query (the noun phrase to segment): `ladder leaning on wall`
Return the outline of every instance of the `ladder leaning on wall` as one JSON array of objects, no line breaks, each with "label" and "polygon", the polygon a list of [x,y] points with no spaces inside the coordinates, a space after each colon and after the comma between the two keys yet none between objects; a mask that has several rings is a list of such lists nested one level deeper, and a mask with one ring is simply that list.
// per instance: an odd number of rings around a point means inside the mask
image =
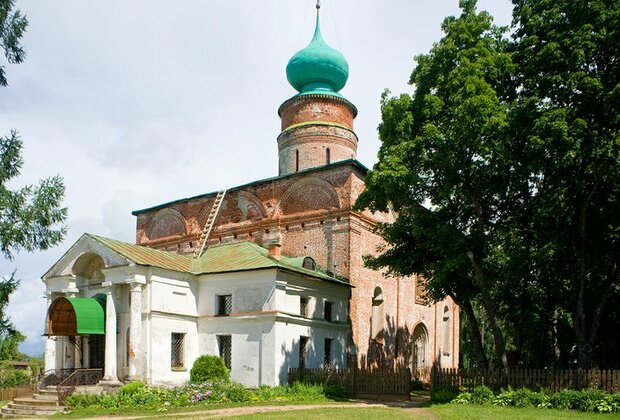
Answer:
[{"label": "ladder leaning on wall", "polygon": [[206,249],[207,247],[208,239],[214,224],[227,190],[226,187],[217,193],[217,194],[210,211],[206,222],[193,255],[194,258],[200,258]]}]

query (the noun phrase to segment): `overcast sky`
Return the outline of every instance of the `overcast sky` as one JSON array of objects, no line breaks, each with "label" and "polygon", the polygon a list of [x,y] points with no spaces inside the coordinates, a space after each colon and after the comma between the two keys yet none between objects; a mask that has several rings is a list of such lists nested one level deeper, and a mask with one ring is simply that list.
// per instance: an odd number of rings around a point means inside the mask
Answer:
[{"label": "overcast sky", "polygon": [[[0,89],[0,136],[17,128],[24,142],[24,166],[17,185],[31,184],[44,177],[59,174],[65,179],[66,191],[65,205],[69,208],[68,236],[60,246],[45,252],[21,253],[12,261],[0,260],[0,276],[16,271],[22,283],[10,301],[9,314],[19,330],[29,337],[21,349],[32,356],[43,354],[43,330],[46,307],[41,276],[84,231],[133,242],[136,223],[130,211],[277,175],[278,106],[296,92],[286,82],[285,67],[290,57],[310,41],[314,23],[314,0],[232,0],[220,1],[108,0],[104,1],[64,0],[17,0],[17,7],[28,16],[29,26],[23,40],[27,55],[25,63],[6,67],[10,87]],[[440,24],[445,16],[458,14],[458,0],[372,0],[323,0],[322,32],[327,42],[346,56],[351,74],[342,94],[359,108],[355,131],[359,138],[358,159],[370,168],[376,161],[380,95],[386,87],[396,94],[413,90],[407,83],[417,54],[426,53],[441,36]],[[488,10],[499,24],[509,25],[511,8],[509,0],[479,0],[479,9]]]}]

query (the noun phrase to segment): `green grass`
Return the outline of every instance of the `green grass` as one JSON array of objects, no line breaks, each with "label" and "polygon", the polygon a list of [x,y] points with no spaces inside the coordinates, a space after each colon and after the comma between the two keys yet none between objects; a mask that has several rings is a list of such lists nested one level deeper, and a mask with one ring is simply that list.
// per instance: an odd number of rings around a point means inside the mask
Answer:
[{"label": "green grass", "polygon": [[293,419],[298,420],[323,418],[326,419],[375,419],[384,420],[422,418],[427,418],[427,416],[415,416],[408,412],[398,408],[356,408],[350,407],[348,408],[327,408],[276,412],[260,413],[249,415],[237,416],[234,418],[255,419]]},{"label": "green grass", "polygon": [[573,410],[542,409],[536,408],[502,407],[483,405],[442,404],[430,406],[431,412],[441,419],[490,419],[516,419],[520,420],[555,419],[590,419],[605,420],[620,419],[620,414],[585,413]]}]

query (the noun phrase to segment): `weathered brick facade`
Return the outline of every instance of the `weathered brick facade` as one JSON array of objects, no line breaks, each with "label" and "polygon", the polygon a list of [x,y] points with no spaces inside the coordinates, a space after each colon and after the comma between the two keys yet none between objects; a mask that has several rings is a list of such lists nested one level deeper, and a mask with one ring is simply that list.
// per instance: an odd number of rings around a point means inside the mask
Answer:
[{"label": "weathered brick facade", "polygon": [[[352,207],[364,187],[364,179],[367,169],[356,161],[357,137],[353,131],[353,121],[358,111],[351,103],[338,95],[309,94],[296,96],[284,102],[278,112],[282,119],[282,132],[278,137],[280,176],[229,189],[227,193],[208,241],[209,245],[239,241],[252,241],[262,245],[276,237],[281,241],[283,254],[291,256],[312,256],[322,270],[349,280],[353,286],[350,302],[352,336],[360,363],[387,363],[397,360],[423,369],[436,362],[445,367],[456,367],[458,363],[459,337],[459,310],[450,299],[426,306],[415,278],[387,277],[364,266],[363,256],[376,254],[382,239],[372,231],[375,223],[393,221],[391,214],[375,214],[353,211]],[[211,193],[134,212],[137,217],[137,244],[186,254],[194,251],[217,193]]]}]

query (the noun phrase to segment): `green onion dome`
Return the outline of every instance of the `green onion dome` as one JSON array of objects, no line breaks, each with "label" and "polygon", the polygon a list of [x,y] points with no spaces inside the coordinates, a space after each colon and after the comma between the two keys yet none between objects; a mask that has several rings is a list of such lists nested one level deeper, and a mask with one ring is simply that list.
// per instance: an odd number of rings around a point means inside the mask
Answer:
[{"label": "green onion dome", "polygon": [[295,54],[289,61],[286,70],[287,78],[290,84],[299,92],[303,94],[308,93],[336,93],[344,87],[348,78],[348,63],[341,53],[327,45],[321,36],[318,12],[317,14],[316,25],[314,35],[309,45]]}]

